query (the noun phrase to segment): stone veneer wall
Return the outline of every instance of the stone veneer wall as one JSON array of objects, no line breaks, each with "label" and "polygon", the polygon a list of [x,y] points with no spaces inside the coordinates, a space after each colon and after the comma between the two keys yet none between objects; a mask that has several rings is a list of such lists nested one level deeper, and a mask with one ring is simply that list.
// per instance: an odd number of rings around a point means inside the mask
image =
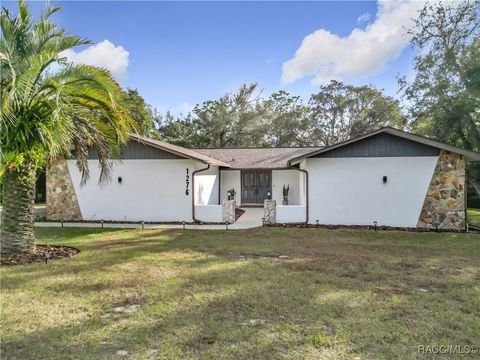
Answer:
[{"label": "stone veneer wall", "polygon": [[64,158],[59,158],[52,161],[47,167],[46,182],[46,204],[47,220],[82,220],[82,217],[74,187],[69,171],[67,163]]},{"label": "stone veneer wall", "polygon": [[427,193],[417,225],[418,228],[425,228],[434,229],[438,223],[438,229],[455,230],[465,230],[465,216],[466,212],[465,205],[465,162],[463,156],[442,150],[438,159],[436,167],[430,184]]}]

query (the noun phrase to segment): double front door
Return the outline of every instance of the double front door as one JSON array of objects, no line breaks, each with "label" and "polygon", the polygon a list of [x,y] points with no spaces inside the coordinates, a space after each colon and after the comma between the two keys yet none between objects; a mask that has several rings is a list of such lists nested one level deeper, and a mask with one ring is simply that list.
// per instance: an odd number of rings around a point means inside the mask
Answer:
[{"label": "double front door", "polygon": [[262,204],[264,200],[268,198],[269,192],[271,195],[271,171],[259,170],[247,170],[242,172],[242,187],[241,200],[243,204]]}]

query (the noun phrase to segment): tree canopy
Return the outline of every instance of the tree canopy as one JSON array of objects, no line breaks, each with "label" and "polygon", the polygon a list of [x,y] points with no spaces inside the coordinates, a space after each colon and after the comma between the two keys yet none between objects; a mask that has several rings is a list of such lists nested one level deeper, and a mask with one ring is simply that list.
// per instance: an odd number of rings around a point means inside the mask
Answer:
[{"label": "tree canopy", "polygon": [[267,98],[259,97],[256,84],[242,85],[236,92],[226,94],[217,100],[209,100],[195,107],[191,115],[174,118],[169,113],[161,123],[159,131],[163,138],[179,145],[188,145],[194,147],[224,147],[299,146],[328,145],[388,125],[404,128],[405,121],[397,101],[390,97],[384,96],[381,91],[371,86],[354,87],[334,80],[328,84],[320,87],[319,92],[311,96],[305,105],[298,96],[293,96],[283,90],[272,94]]}]

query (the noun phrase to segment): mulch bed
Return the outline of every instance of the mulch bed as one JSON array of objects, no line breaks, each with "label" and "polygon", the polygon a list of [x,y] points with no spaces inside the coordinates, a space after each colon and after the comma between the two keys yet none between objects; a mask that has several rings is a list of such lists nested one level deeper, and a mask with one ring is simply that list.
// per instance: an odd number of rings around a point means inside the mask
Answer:
[{"label": "mulch bed", "polygon": [[79,253],[80,251],[79,249],[67,246],[47,245],[36,245],[35,249],[31,252],[25,253],[1,253],[0,262],[2,266],[7,265],[23,265],[40,262],[45,262],[44,252],[48,251],[50,255],[48,261],[64,258],[71,257]]},{"label": "mulch bed", "polygon": [[235,221],[237,221],[240,217],[241,216],[245,213],[245,210],[238,208],[236,208],[235,211]]},{"label": "mulch bed", "polygon": [[[225,222],[205,222],[201,221],[197,222],[168,221],[167,222],[145,221],[126,221],[104,220],[69,220],[62,223],[93,223],[102,225],[103,224],[135,224],[156,225],[217,225],[225,225]],[[236,207],[235,212],[235,222],[245,213],[245,210]],[[57,220],[43,220],[39,222],[55,223],[62,222]]]},{"label": "mulch bed", "polygon": [[[367,225],[322,225],[298,223],[277,223],[275,224],[266,224],[265,227],[272,227],[295,228],[317,228],[334,230],[341,229],[354,229],[380,231],[389,231],[393,230],[395,231],[418,232],[453,232],[457,233],[466,231],[462,230],[441,229],[419,228],[410,228],[398,227],[386,226],[380,225],[376,227]],[[472,233],[476,233],[475,229],[470,226],[469,230]]]}]

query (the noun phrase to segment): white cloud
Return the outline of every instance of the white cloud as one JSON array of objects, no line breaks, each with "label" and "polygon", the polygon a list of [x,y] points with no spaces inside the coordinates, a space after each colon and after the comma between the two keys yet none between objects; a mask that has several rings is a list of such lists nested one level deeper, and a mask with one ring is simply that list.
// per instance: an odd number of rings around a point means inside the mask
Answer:
[{"label": "white cloud", "polygon": [[283,63],[282,81],[287,84],[308,76],[313,76],[312,84],[317,85],[325,83],[333,79],[358,79],[371,74],[381,69],[390,61],[398,57],[409,42],[409,38],[404,28],[411,26],[414,18],[425,3],[421,1],[378,0],[376,20],[364,29],[355,28],[348,36],[340,37],[324,29],[320,29],[306,36],[292,59]]},{"label": "white cloud", "polygon": [[368,12],[366,12],[362,14],[357,18],[357,21],[358,23],[367,22],[371,19],[371,14]]},{"label": "white cloud", "polygon": [[117,81],[121,81],[125,79],[127,69],[129,62],[129,52],[125,50],[122,46],[116,46],[108,40],[105,40],[97,44],[91,46],[79,52],[69,49],[62,53],[63,56],[67,57],[68,61],[79,64],[95,66],[108,69]]}]

